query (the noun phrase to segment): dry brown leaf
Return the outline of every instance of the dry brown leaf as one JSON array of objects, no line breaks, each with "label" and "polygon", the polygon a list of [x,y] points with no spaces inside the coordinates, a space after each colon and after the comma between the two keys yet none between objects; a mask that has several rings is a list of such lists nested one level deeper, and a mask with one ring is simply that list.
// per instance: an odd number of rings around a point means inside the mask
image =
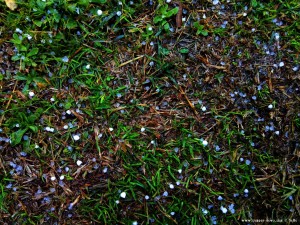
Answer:
[{"label": "dry brown leaf", "polygon": [[15,10],[17,7],[16,1],[14,0],[5,0],[5,2],[7,6],[10,10]]}]

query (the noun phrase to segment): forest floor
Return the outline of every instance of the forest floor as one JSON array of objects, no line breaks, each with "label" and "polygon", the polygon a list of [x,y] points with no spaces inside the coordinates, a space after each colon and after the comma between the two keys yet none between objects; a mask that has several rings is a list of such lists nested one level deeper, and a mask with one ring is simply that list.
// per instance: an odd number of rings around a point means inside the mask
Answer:
[{"label": "forest floor", "polygon": [[295,224],[300,222],[300,177],[299,168],[300,146],[300,15],[300,5],[298,0],[253,1],[229,0],[198,1],[92,0],[71,1],[59,0],[31,0],[18,2],[18,8],[11,11],[0,1],[0,224],[7,224],[252,224],[275,223]]}]

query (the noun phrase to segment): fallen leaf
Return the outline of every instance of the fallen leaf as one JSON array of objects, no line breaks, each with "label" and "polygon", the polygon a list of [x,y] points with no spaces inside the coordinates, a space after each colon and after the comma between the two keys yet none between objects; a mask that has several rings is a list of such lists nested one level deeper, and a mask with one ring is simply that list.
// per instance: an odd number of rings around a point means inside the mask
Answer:
[{"label": "fallen leaf", "polygon": [[15,10],[17,8],[17,4],[16,4],[15,0],[5,0],[5,2],[7,6],[10,10]]}]

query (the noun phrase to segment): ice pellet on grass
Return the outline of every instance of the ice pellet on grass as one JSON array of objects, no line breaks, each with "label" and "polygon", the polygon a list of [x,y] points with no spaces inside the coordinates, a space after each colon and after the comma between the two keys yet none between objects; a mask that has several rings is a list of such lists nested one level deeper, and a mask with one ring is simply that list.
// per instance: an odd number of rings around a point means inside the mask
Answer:
[{"label": "ice pellet on grass", "polygon": [[219,0],[213,0],[213,3],[212,1],[213,5],[217,5],[219,2]]},{"label": "ice pellet on grass", "polygon": [[30,91],[29,93],[29,97],[34,97],[34,95],[35,95],[33,91]]},{"label": "ice pellet on grass", "polygon": [[221,206],[221,208],[220,208],[223,213],[226,214],[228,210],[227,209],[226,207]]},{"label": "ice pellet on grass", "polygon": [[97,9],[97,15],[100,16],[103,14],[103,11],[99,9],[98,11]]},{"label": "ice pellet on grass", "polygon": [[203,140],[202,143],[204,146],[207,146],[208,144],[209,143],[205,140]]},{"label": "ice pellet on grass", "polygon": [[124,192],[123,191],[120,195],[121,198],[126,198],[126,193]]},{"label": "ice pellet on grass", "polygon": [[65,55],[62,59],[63,62],[68,62],[69,60],[70,59],[66,56]]},{"label": "ice pellet on grass", "polygon": [[76,166],[80,166],[83,162],[81,160],[77,160],[76,164],[78,165]]},{"label": "ice pellet on grass", "polygon": [[78,135],[74,135],[73,138],[76,142],[77,141],[80,139],[80,136]]}]

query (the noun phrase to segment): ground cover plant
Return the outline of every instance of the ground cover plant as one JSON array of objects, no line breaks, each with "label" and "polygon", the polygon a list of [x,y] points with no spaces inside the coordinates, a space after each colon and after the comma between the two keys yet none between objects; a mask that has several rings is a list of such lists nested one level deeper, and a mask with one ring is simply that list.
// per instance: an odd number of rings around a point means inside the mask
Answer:
[{"label": "ground cover plant", "polygon": [[87,0],[74,1],[58,0],[29,0],[16,2],[18,6],[9,9],[4,2],[0,2],[0,218],[1,224],[226,224],[295,224],[300,221],[299,194],[300,118],[299,95],[300,5],[297,0],[251,1],[234,0],[164,1],[135,0],[131,1]]}]

